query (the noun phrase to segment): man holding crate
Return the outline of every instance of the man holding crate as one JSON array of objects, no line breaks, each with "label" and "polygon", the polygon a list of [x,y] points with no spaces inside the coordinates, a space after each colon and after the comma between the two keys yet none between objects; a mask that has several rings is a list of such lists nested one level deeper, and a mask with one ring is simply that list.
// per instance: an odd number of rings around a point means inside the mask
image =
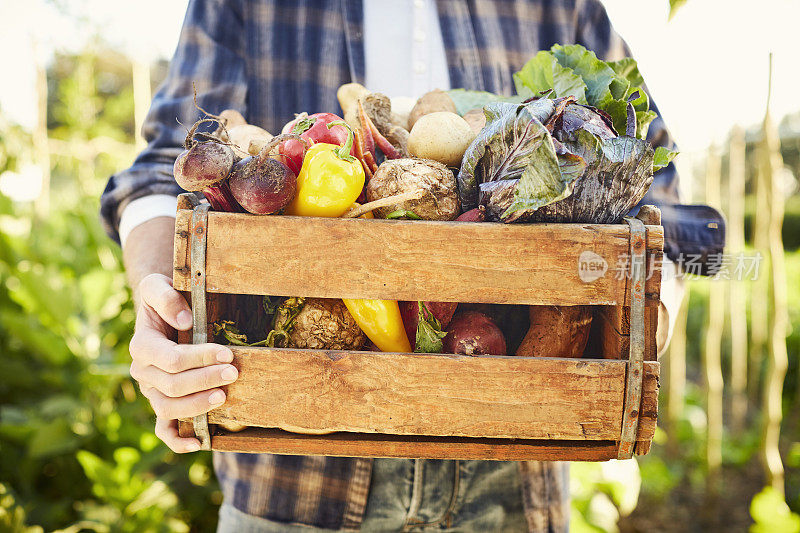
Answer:
[{"label": "man holding crate", "polygon": [[[112,177],[102,198],[102,214],[110,234],[122,242],[126,267],[138,310],[135,335],[131,343],[131,373],[157,414],[155,434],[177,453],[199,450],[198,439],[178,437],[177,419],[202,414],[226,401],[221,387],[238,379],[230,349],[216,344],[178,345],[171,340],[174,330],[190,330],[193,317],[182,296],[171,287],[174,223],[178,188],[171,173],[185,133],[176,121],[191,125],[197,117],[192,88],[196,84],[199,105],[212,112],[236,108],[251,122],[275,133],[297,112],[337,111],[336,88],[353,80],[391,96],[418,96],[434,88],[462,87],[511,94],[512,76],[530,56],[555,44],[579,43],[609,61],[630,55],[624,43],[615,32],[598,0],[487,0],[483,1],[451,0],[306,0],[302,1],[190,0],[182,34],[166,80],[156,95],[143,130],[149,144],[130,168]],[[218,531],[325,531],[342,530],[393,531],[455,530],[464,531],[566,531],[569,520],[568,468],[563,463],[404,460],[284,456],[214,452],[214,464],[224,495]],[[719,237],[704,233],[708,212],[678,221],[677,175],[672,165],[658,173],[644,202],[665,206],[665,250],[673,259],[689,249],[707,253]],[[660,118],[650,126],[649,141],[655,145],[672,145]],[[677,299],[664,296],[665,304],[674,310]]]}]

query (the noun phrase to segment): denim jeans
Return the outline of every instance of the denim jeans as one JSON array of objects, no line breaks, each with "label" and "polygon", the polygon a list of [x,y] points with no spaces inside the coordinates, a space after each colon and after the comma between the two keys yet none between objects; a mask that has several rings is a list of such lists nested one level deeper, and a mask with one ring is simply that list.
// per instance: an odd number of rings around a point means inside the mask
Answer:
[{"label": "denim jeans", "polygon": [[[516,462],[482,461],[456,461],[389,459],[375,459],[373,466],[369,495],[361,530],[368,532],[406,531],[411,532],[493,532],[526,532],[527,525],[523,510],[519,468]],[[217,533],[240,533],[319,532],[330,531],[298,524],[280,523],[245,514],[229,505],[222,504]]]}]

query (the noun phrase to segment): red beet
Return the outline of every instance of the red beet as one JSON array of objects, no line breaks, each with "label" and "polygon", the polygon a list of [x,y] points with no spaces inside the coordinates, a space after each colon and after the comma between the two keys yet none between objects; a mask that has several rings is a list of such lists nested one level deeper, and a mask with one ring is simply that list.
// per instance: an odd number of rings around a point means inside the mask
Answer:
[{"label": "red beet", "polygon": [[176,160],[173,167],[173,173],[176,181],[181,188],[188,191],[203,191],[214,210],[235,212],[239,210],[224,181],[232,169],[235,157],[233,152],[228,146],[211,141],[197,143],[183,151]]},{"label": "red beet", "polygon": [[229,174],[234,164],[235,158],[233,150],[228,146],[212,140],[198,141],[194,139],[198,126],[206,122],[219,122],[214,119],[202,119],[195,123],[187,135],[185,142],[185,150],[179,155],[174,164],[173,171],[175,179],[179,186],[188,191],[202,191],[215,211],[237,212],[241,210],[227,186],[225,179]]},{"label": "red beet", "polygon": [[[419,301],[401,301],[399,304],[401,315],[406,332],[409,339],[413,344],[415,339],[418,325],[419,311]],[[446,329],[452,318],[459,303],[449,302],[424,302],[427,308],[440,323],[442,329]]]},{"label": "red beet", "polygon": [[448,329],[448,333],[443,342],[443,349],[445,353],[450,353],[470,355],[506,355],[507,349],[503,333],[493,320],[483,313],[475,311],[465,311],[454,316]]},{"label": "red beet", "polygon": [[485,207],[481,205],[477,207],[463,213],[455,219],[455,221],[472,222],[485,222]]},{"label": "red beet", "polygon": [[286,164],[269,156],[270,151],[276,146],[287,139],[295,139],[297,135],[281,135],[271,140],[257,155],[244,158],[235,164],[228,180],[232,195],[244,209],[253,214],[265,215],[278,212],[289,204],[295,196],[297,185],[296,175]]}]

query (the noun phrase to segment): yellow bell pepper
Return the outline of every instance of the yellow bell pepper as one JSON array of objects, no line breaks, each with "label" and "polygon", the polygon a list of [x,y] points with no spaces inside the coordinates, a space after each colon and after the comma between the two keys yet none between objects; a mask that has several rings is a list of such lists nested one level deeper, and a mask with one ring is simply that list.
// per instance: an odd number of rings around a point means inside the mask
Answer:
[{"label": "yellow bell pepper", "polygon": [[390,300],[352,299],[343,299],[344,303],[358,325],[367,336],[382,352],[411,352],[412,348],[405,331],[398,303]]},{"label": "yellow bell pepper", "polygon": [[343,120],[328,123],[327,128],[338,125],[348,129],[348,137],[343,146],[325,143],[314,144],[305,154],[302,165],[297,177],[297,192],[294,199],[285,210],[285,214],[303,216],[338,217],[345,213],[357,199],[361,193],[365,183],[365,174],[361,163],[350,154],[354,138],[353,132]]}]

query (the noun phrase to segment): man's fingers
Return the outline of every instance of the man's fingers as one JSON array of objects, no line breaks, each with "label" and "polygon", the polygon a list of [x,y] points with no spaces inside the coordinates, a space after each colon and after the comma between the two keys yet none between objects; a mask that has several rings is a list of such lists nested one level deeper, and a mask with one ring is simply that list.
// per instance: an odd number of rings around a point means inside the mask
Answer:
[{"label": "man's fingers", "polygon": [[188,418],[205,413],[223,404],[226,397],[224,392],[220,389],[214,389],[192,394],[178,398],[170,398],[154,388],[142,388],[143,395],[147,397],[155,413],[158,418],[171,419]]},{"label": "man's fingers", "polygon": [[192,326],[192,314],[188,305],[183,296],[173,288],[169,278],[161,274],[150,274],[140,281],[139,290],[143,303],[155,310],[158,315],[172,327],[179,330],[189,330]]},{"label": "man's fingers", "polygon": [[155,434],[161,440],[175,453],[184,453],[198,451],[202,445],[197,438],[188,438],[180,437],[178,431],[178,424],[177,420],[170,420],[161,418],[157,418],[155,428]]},{"label": "man's fingers", "polygon": [[233,358],[232,350],[224,346],[210,343],[202,344],[177,344],[163,336],[159,331],[149,328],[140,328],[134,335],[130,343],[130,351],[132,358],[139,366],[144,367],[152,365],[168,373],[176,373],[195,368],[231,362]]},{"label": "man's fingers", "polygon": [[238,376],[238,371],[233,365],[225,364],[219,364],[206,367],[187,370],[174,374],[169,373],[153,366],[149,366],[142,368],[132,365],[131,372],[133,377],[144,387],[153,387],[166,396],[172,398],[176,398],[222,386],[232,383]]}]

